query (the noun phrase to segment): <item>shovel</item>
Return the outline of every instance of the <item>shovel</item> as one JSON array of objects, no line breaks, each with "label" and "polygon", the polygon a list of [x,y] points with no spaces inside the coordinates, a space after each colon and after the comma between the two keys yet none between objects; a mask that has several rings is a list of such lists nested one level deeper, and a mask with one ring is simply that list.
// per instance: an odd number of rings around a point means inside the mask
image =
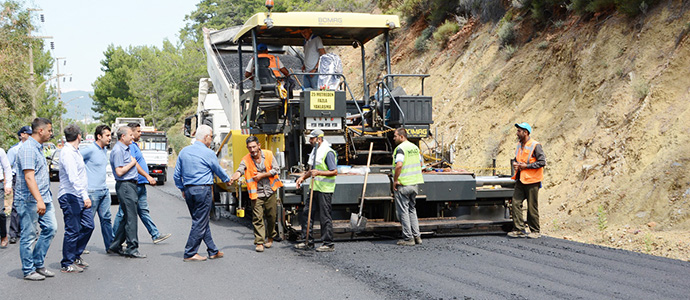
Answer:
[{"label": "shovel", "polygon": [[367,221],[366,217],[362,216],[364,202],[367,183],[368,179],[370,162],[372,154],[373,147],[373,143],[371,141],[368,156],[367,165],[365,171],[365,176],[362,193],[360,207],[358,214],[351,213],[350,223],[352,231],[359,233],[365,230]]}]

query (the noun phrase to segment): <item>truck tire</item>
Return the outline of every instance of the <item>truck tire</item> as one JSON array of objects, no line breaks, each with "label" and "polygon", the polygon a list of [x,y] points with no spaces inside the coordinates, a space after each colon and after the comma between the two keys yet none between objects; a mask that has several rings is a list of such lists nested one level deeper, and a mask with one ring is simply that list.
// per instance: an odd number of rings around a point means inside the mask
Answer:
[{"label": "truck tire", "polygon": [[156,185],[163,186],[165,183],[165,177],[163,176],[158,176],[156,179]]}]

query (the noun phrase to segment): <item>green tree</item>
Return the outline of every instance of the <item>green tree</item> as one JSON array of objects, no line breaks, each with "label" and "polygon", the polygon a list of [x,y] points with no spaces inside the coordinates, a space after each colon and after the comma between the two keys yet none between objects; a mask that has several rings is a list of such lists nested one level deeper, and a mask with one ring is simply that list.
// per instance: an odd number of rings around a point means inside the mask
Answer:
[{"label": "green tree", "polygon": [[[137,104],[135,98],[130,94],[128,82],[130,79],[130,70],[138,68],[139,61],[120,46],[116,47],[111,44],[104,53],[105,59],[101,61],[103,75],[99,76],[92,85],[94,89],[93,102],[93,110],[102,115],[99,119],[107,124],[114,122],[116,117],[127,116],[134,116],[136,113],[136,108]],[[128,49],[132,51],[133,47]]]}]

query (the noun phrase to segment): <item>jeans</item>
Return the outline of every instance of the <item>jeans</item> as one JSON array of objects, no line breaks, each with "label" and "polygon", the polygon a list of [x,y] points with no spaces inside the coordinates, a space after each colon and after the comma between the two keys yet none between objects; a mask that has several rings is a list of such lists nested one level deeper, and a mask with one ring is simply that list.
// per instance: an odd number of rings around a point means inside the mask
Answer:
[{"label": "jeans", "polygon": [[[147,192],[145,184],[137,184],[137,203],[138,215],[144,225],[151,236],[154,240],[160,236],[159,232],[151,217],[147,200]],[[113,232],[117,231],[118,226],[119,227],[124,215],[122,208],[120,208],[115,218],[113,225]]]},{"label": "jeans", "polygon": [[[333,193],[323,193],[319,191],[314,191],[313,196],[316,201],[312,207],[312,212],[309,227],[309,235],[308,244],[313,244],[313,226],[315,215],[317,208],[319,212],[320,228],[321,237],[325,246],[333,246],[333,237],[332,214],[331,216],[332,208],[332,199]],[[303,211],[300,215],[300,222],[302,225],[302,231],[301,235],[307,242],[306,235],[306,226],[309,210],[309,199],[306,199]]]},{"label": "jeans", "polygon": [[302,84],[304,89],[312,89],[317,90],[319,89],[318,84],[318,80],[319,76],[317,75],[304,75]]},{"label": "jeans", "polygon": [[70,194],[65,194],[58,198],[60,206],[63,211],[65,230],[62,249],[63,257],[61,261],[61,267],[67,267],[73,264],[76,259],[80,258],[90,238],[94,228],[93,213],[90,208],[84,208],[84,198]]},{"label": "jeans", "polygon": [[277,202],[277,193],[273,193],[268,197],[260,197],[253,201],[252,199],[254,236],[255,236],[254,244],[264,244],[267,238],[273,238],[276,234],[275,226],[276,222]]},{"label": "jeans", "polygon": [[525,231],[525,223],[523,217],[523,201],[527,199],[527,221],[530,232],[536,233],[540,232],[538,205],[538,195],[541,184],[540,182],[529,184],[523,184],[518,180],[515,184],[513,197],[512,198],[512,216],[515,230],[520,231]]},{"label": "jeans", "polygon": [[[10,219],[9,234],[10,238],[18,238],[20,235],[21,228],[20,224],[19,217],[16,207],[16,201],[13,201],[12,207],[11,210]],[[16,176],[17,175],[13,176],[13,190],[16,190],[15,183],[16,185]]]},{"label": "jeans", "polygon": [[199,248],[202,240],[203,240],[207,247],[207,251],[210,256],[217,254],[219,250],[213,241],[209,225],[210,210],[213,206],[212,191],[211,186],[189,186],[184,189],[185,198],[192,220],[192,224],[189,236],[185,248],[184,258],[189,258],[197,254]]},{"label": "jeans", "polygon": [[116,181],[116,189],[118,197],[120,201],[120,208],[124,213],[124,226],[119,226],[114,232],[114,237],[108,249],[119,254],[122,250],[121,244],[126,241],[127,243],[127,247],[123,254],[130,255],[138,252],[137,219],[137,187],[136,183],[125,181]]},{"label": "jeans", "polygon": [[113,228],[111,224],[111,211],[110,213],[111,200],[108,188],[104,189],[98,190],[89,190],[89,196],[92,203],[91,209],[93,213],[93,218],[94,222],[96,213],[98,214],[100,221],[100,225],[104,243],[106,251],[108,249],[113,239]]},{"label": "jeans", "polygon": [[418,192],[418,185],[412,185],[410,186],[398,186],[394,194],[396,207],[396,213],[399,220],[401,222],[403,239],[405,240],[409,240],[415,237],[419,237],[420,233],[417,214],[416,211],[416,196]]},{"label": "jeans", "polygon": [[[37,203],[32,201],[20,200],[15,199],[16,206],[19,216],[22,230],[21,230],[19,246],[20,257],[22,264],[22,271],[25,276],[35,271],[36,269],[45,267],[45,257],[56,231],[57,225],[54,208],[52,203],[45,203],[46,211],[44,215],[39,216],[37,212]],[[32,245],[36,239],[39,225],[40,227],[40,235],[32,250]]]}]

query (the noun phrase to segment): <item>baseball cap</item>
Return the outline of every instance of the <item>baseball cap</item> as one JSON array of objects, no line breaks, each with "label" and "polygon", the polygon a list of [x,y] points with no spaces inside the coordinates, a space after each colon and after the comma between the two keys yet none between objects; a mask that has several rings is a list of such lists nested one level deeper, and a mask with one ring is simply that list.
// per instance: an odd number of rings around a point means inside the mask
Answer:
[{"label": "baseball cap", "polygon": [[324,136],[324,132],[322,130],[318,129],[315,129],[311,131],[311,133],[307,136],[310,138],[322,137]]},{"label": "baseball cap", "polygon": [[257,46],[257,50],[260,51],[268,50],[267,49],[267,45],[263,43],[259,43]]},{"label": "baseball cap", "polygon": [[20,128],[20,129],[17,133],[18,136],[21,136],[22,133],[25,133],[30,135],[32,134],[32,130],[30,126],[24,126]]},{"label": "baseball cap", "polygon": [[531,134],[532,129],[530,125],[528,123],[524,122],[521,123],[517,124],[516,122],[515,127],[520,128],[526,130]]}]

